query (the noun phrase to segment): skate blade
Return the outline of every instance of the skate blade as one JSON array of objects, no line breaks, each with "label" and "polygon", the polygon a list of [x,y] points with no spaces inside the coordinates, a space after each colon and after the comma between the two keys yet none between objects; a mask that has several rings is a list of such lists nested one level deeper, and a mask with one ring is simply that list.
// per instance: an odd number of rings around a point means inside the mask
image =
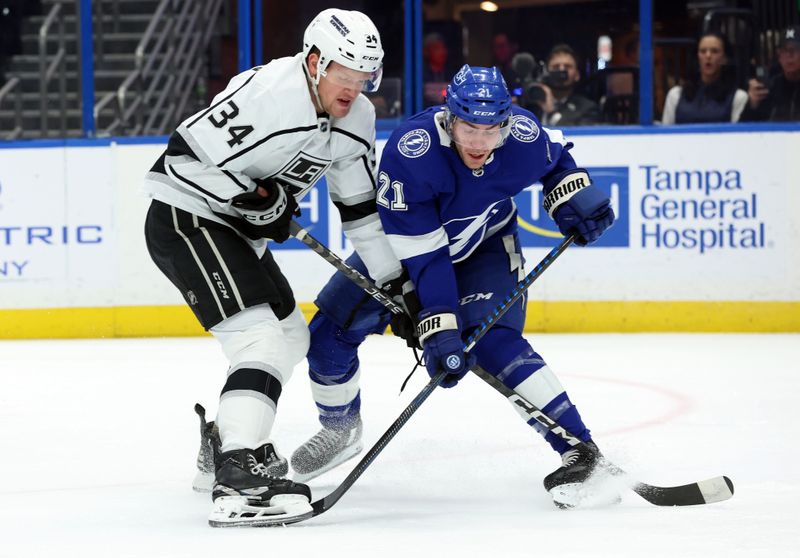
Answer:
[{"label": "skate blade", "polygon": [[359,442],[347,448],[325,466],[312,472],[304,473],[295,472],[292,478],[293,481],[303,483],[316,478],[356,456],[363,450],[363,442],[359,441]]},{"label": "skate blade", "polygon": [[266,527],[286,525],[299,522],[313,517],[313,509],[310,503],[304,498],[294,498],[276,502],[280,497],[273,498],[270,506],[256,506],[248,504],[245,498],[229,497],[217,499],[208,519],[209,526],[217,528],[236,527]]},{"label": "skate blade", "polygon": [[621,488],[618,481],[605,470],[601,473],[595,473],[588,479],[581,483],[571,483],[557,486],[549,491],[556,506],[562,509],[591,508],[605,507],[621,503]]},{"label": "skate blade", "polygon": [[212,491],[215,480],[215,474],[210,472],[206,473],[198,470],[195,476],[192,484],[192,488],[195,492],[202,493],[209,493]]}]

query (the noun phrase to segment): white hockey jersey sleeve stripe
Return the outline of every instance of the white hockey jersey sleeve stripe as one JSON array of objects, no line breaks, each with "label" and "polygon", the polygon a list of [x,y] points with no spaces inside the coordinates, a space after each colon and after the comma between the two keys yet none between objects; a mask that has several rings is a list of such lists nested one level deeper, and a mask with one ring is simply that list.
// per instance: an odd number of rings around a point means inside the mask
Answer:
[{"label": "white hockey jersey sleeve stripe", "polygon": [[383,230],[381,222],[376,213],[373,218],[368,217],[359,221],[357,226],[352,222],[344,229],[347,237],[367,267],[369,274],[375,281],[378,286],[382,286],[386,282],[399,275],[401,271],[401,264],[392,251],[391,246]]},{"label": "white hockey jersey sleeve stripe", "polygon": [[222,204],[226,204],[228,200],[222,198],[205,189],[198,184],[187,177],[183,176],[171,165],[165,165],[169,176],[180,183],[190,187],[200,192],[204,195]]},{"label": "white hockey jersey sleeve stripe", "polygon": [[223,174],[227,176],[236,184],[241,188],[246,191],[248,190],[248,186],[238,179],[235,174],[229,171],[225,170],[223,170]]},{"label": "white hockey jersey sleeve stripe", "polygon": [[425,254],[433,252],[443,247],[447,247],[449,243],[444,228],[441,227],[431,232],[421,235],[412,236],[392,234],[386,234],[394,252],[401,261]]},{"label": "white hockey jersey sleeve stripe", "polygon": [[366,172],[370,179],[373,189],[373,190],[377,190],[377,186],[373,170],[374,164],[372,166],[365,155],[360,158]]},{"label": "white hockey jersey sleeve stripe", "polygon": [[344,196],[343,194],[336,192],[330,192],[330,198],[335,203],[342,203],[350,206],[369,201],[374,201],[376,197],[376,192],[372,189],[371,191],[359,193],[351,196]]},{"label": "white hockey jersey sleeve stripe", "polygon": [[371,148],[371,143],[367,140],[356,135],[346,130],[336,127],[332,127],[331,131],[335,133],[339,133],[344,135],[364,145],[368,152]]},{"label": "white hockey jersey sleeve stripe", "polygon": [[221,167],[257,148],[266,142],[274,138],[282,135],[303,132],[312,132],[318,129],[317,125],[313,125],[280,130],[275,132],[261,139],[244,149],[230,156],[216,165]]},{"label": "white hockey jersey sleeve stripe", "polygon": [[171,136],[167,151],[164,157],[164,172],[179,184],[191,191],[202,193],[205,197],[224,205],[233,197],[254,187],[252,179],[242,172],[217,168],[198,141],[188,131],[185,127],[181,126],[176,133]]},{"label": "white hockey jersey sleeve stripe", "polygon": [[371,224],[380,221],[377,211],[370,215],[365,216],[356,220],[342,222],[342,227],[346,234],[351,231]]}]

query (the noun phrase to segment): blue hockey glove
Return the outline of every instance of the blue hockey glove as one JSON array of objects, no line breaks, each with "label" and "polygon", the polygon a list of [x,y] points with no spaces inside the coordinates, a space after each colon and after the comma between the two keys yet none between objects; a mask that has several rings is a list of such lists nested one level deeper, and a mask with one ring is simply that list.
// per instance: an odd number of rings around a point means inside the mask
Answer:
[{"label": "blue hockey glove", "polygon": [[419,340],[423,347],[425,364],[428,372],[432,378],[444,371],[448,372],[440,385],[446,388],[454,387],[467,373],[475,363],[475,356],[463,352],[463,345],[459,323],[457,316],[445,307],[431,307],[419,313],[417,329]]},{"label": "blue hockey glove", "polygon": [[609,200],[602,191],[591,183],[587,172],[582,169],[575,169],[561,174],[545,183],[544,207],[556,223],[561,233],[566,236],[575,235],[577,244],[583,246],[595,242],[613,222],[615,217]]}]

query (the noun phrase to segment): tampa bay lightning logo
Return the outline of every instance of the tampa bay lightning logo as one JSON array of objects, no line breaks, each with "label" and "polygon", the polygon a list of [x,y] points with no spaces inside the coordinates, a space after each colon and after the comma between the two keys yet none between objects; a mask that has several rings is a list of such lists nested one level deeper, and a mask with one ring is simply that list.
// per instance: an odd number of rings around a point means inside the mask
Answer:
[{"label": "tampa bay lightning logo", "polygon": [[461,360],[460,356],[456,355],[449,355],[446,360],[446,366],[451,370],[456,370],[461,367]]},{"label": "tampa bay lightning logo", "polygon": [[467,73],[471,70],[468,65],[464,65],[456,74],[453,79],[453,83],[457,86],[459,86],[465,82],[467,77]]},{"label": "tampa bay lightning logo", "polygon": [[539,137],[540,130],[536,123],[528,117],[523,115],[516,115],[512,118],[511,129],[511,133],[517,140],[528,143],[535,141]]},{"label": "tampa bay lightning logo", "polygon": [[404,134],[398,142],[398,149],[405,157],[412,158],[417,158],[427,152],[431,144],[431,138],[427,131],[423,129],[415,129]]}]

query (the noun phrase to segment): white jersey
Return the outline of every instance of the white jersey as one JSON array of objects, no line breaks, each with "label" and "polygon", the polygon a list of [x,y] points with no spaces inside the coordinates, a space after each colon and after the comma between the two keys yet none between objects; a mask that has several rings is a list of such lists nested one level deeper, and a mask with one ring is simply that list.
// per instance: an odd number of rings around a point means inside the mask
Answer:
[{"label": "white jersey", "polygon": [[[300,53],[244,72],[233,78],[226,89],[215,97],[210,107],[186,119],[171,137],[166,151],[146,176],[144,189],[148,195],[165,203],[234,228],[242,215],[230,205],[233,197],[256,189],[255,179],[274,178],[287,186],[287,191],[299,200],[322,176],[326,176],[330,196],[340,213],[344,231],[365,263],[370,274],[379,284],[400,274],[400,264],[393,254],[382,229],[375,202],[375,118],[373,105],[362,94],[356,98],[347,116],[340,118],[318,115],[311,99]],[[259,252],[267,241],[247,239]]]}]

